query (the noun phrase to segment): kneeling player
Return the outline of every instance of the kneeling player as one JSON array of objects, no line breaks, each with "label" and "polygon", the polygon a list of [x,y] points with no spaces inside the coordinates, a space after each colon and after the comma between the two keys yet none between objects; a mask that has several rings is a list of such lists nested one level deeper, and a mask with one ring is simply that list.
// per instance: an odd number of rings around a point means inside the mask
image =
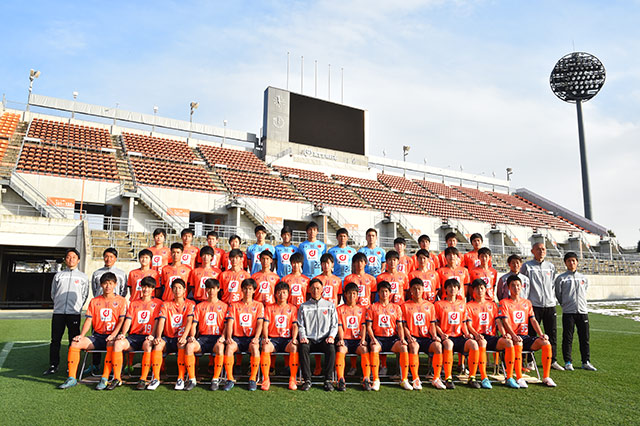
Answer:
[{"label": "kneeling player", "polygon": [[413,378],[413,390],[423,389],[419,377],[419,352],[433,354],[433,374],[432,385],[437,389],[446,389],[440,378],[443,360],[442,345],[436,330],[436,317],[434,305],[430,302],[423,299],[424,283],[420,278],[412,278],[409,290],[411,299],[401,305],[405,327],[405,333],[409,347],[409,365]]},{"label": "kneeling player", "polygon": [[367,391],[371,391],[370,374],[370,361],[366,339],[367,332],[366,325],[366,308],[357,304],[358,298],[358,285],[354,283],[349,283],[344,288],[343,295],[345,302],[337,308],[338,322],[338,332],[336,344],[337,349],[336,358],[336,370],[338,381],[338,391],[342,391],[346,390],[346,385],[344,377],[345,363],[345,358],[347,354],[356,354],[360,355],[363,374],[363,388]]},{"label": "kneeling player", "polygon": [[[511,337],[515,346],[515,370],[518,385],[523,388],[528,387],[527,383],[522,377],[522,350],[530,351],[542,350],[543,377],[543,383],[547,386],[552,387],[556,386],[555,382],[549,377],[552,359],[552,349],[547,335],[543,333],[538,322],[535,318],[531,303],[528,299],[523,299],[520,295],[522,288],[522,284],[520,278],[516,275],[512,275],[507,280],[507,285],[509,289],[510,297],[501,300],[499,308],[499,317],[505,330]],[[529,321],[539,337],[528,336],[528,323]]]},{"label": "kneeling player", "polygon": [[380,300],[368,308],[366,318],[368,334],[371,341],[371,355],[370,355],[373,378],[372,390],[378,391],[380,387],[379,372],[379,353],[392,351],[399,354],[401,377],[401,387],[406,390],[413,390],[412,386],[408,381],[408,346],[404,336],[404,330],[402,320],[402,313],[399,306],[390,302],[391,294],[391,286],[389,282],[385,281],[381,281],[377,286],[377,293]]},{"label": "kneeling player", "polygon": [[[69,376],[59,388],[66,389],[75,386],[77,382],[76,376],[81,350],[108,350],[104,361],[105,365],[103,376],[96,389],[105,389],[111,369],[113,343],[124,321],[126,310],[126,299],[114,293],[117,286],[117,277],[112,272],[106,272],[100,279],[100,283],[103,293],[90,301],[86,314],[86,318],[79,336],[73,337],[68,353],[68,366]],[[84,336],[93,328],[93,335],[89,337]]]},{"label": "kneeling player", "polygon": [[289,389],[293,390],[297,390],[296,378],[299,358],[297,348],[298,327],[297,322],[297,307],[287,302],[289,297],[289,285],[284,282],[279,282],[275,287],[275,303],[267,306],[264,313],[264,322],[262,334],[263,338],[262,343],[261,366],[263,377],[262,390],[268,390],[270,386],[269,372],[271,365],[271,354],[275,352],[285,352],[289,353],[289,364],[290,370]]},{"label": "kneeling player", "polygon": [[[228,306],[218,298],[220,287],[219,281],[214,278],[209,278],[204,281],[206,300],[198,304],[194,310],[193,326],[191,327],[187,340],[185,360],[189,379],[185,387],[186,392],[196,387],[196,361],[195,354],[206,353],[215,353],[214,364],[214,371],[210,390],[218,390],[219,380],[223,365],[224,343],[225,343],[224,332],[225,318]],[[210,255],[205,254],[202,259],[211,259]]]}]

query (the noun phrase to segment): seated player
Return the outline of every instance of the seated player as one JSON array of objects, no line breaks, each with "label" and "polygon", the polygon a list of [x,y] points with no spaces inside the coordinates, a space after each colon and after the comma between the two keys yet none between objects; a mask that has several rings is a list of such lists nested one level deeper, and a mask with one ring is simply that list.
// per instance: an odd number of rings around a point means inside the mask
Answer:
[{"label": "seated player", "polygon": [[486,369],[487,357],[486,352],[505,351],[506,376],[505,385],[511,388],[520,388],[512,376],[515,353],[512,340],[504,337],[499,337],[495,334],[498,327],[502,333],[502,325],[497,323],[498,308],[495,302],[486,298],[486,284],[484,280],[477,278],[471,284],[471,290],[472,300],[466,305],[467,328],[478,344],[479,348],[479,358],[478,365],[481,377],[481,387],[487,389],[492,389],[491,383],[487,376]]},{"label": "seated player", "polygon": [[333,274],[334,266],[334,259],[332,255],[327,252],[320,257],[322,273],[314,278],[321,280],[323,287],[322,298],[331,301],[338,307],[339,302],[339,298],[342,291],[342,280],[337,276]]},{"label": "seated player", "polygon": [[394,250],[390,250],[386,254],[385,258],[386,262],[386,271],[376,277],[377,282],[386,281],[390,283],[391,287],[391,302],[399,305],[405,302],[405,294],[409,287],[409,282],[407,274],[398,270],[400,259],[399,253]]},{"label": "seated player", "polygon": [[[66,389],[75,386],[77,382],[76,376],[81,350],[108,350],[104,361],[105,365],[103,376],[95,389],[101,390],[107,387],[107,380],[111,371],[113,343],[124,321],[127,305],[126,299],[114,293],[117,286],[117,277],[112,272],[106,272],[100,279],[100,285],[102,289],[102,295],[95,297],[90,301],[86,314],[86,318],[79,336],[73,337],[68,353],[68,366],[69,376],[59,388]],[[84,336],[93,328],[93,334],[89,337]]]},{"label": "seated player", "polygon": [[[468,270],[471,282],[477,279],[481,279],[485,282],[486,286],[485,296],[488,300],[495,301],[496,296],[495,293],[497,278],[497,272],[491,265],[491,250],[487,247],[482,247],[478,249],[477,257],[479,266]],[[471,292],[469,295],[469,300],[473,299]]]},{"label": "seated player", "polygon": [[[189,379],[185,386],[184,390],[189,391],[196,387],[196,361],[195,354],[206,353],[211,353],[215,354],[213,375],[210,390],[217,390],[219,386],[219,380],[223,365],[225,339],[224,334],[225,318],[228,308],[227,304],[219,300],[220,284],[216,278],[207,278],[204,282],[207,299],[197,305],[194,310],[193,324],[188,334],[185,354],[187,373]],[[204,247],[201,251],[209,247]],[[206,260],[206,256],[201,257]]]},{"label": "seated player", "polygon": [[290,288],[290,294],[288,303],[292,304],[298,308],[301,304],[305,302],[307,298],[307,290],[310,279],[303,274],[303,255],[299,252],[293,254],[290,259],[292,269],[292,273],[282,278],[282,281],[288,284]]},{"label": "seated player", "polygon": [[[437,323],[437,331],[443,343],[443,362],[445,377],[445,385],[447,389],[455,389],[452,377],[453,352],[460,354],[468,353],[469,371],[469,378],[468,385],[473,388],[481,388],[480,384],[476,381],[475,376],[478,364],[478,344],[469,333],[467,329],[465,320],[466,310],[464,300],[458,299],[458,293],[460,290],[460,282],[456,279],[452,278],[446,280],[444,284],[445,290],[445,297],[435,303],[435,307]],[[451,259],[451,251],[446,258]]]},{"label": "seated player", "polygon": [[221,264],[224,271],[232,269],[231,259],[230,258],[231,253],[235,248],[241,252],[242,257],[241,270],[248,270],[248,262],[246,253],[245,253],[240,250],[241,244],[241,238],[237,235],[232,235],[229,240],[230,251],[223,254]]},{"label": "seated player", "polygon": [[233,249],[228,253],[229,261],[229,269],[223,272],[220,276],[220,280],[222,287],[222,300],[228,304],[239,301],[242,297],[240,289],[240,283],[244,281],[245,279],[250,278],[250,274],[244,269],[243,270],[244,254],[238,249]]},{"label": "seated player", "polygon": [[226,343],[224,365],[228,380],[222,390],[229,391],[235,386],[235,380],[233,374],[234,356],[235,352],[249,352],[251,369],[248,387],[249,391],[255,391],[257,387],[257,375],[260,364],[260,338],[262,331],[264,316],[264,305],[260,302],[253,300],[253,295],[257,287],[255,280],[248,278],[241,282],[242,299],[229,305],[226,317],[227,322],[225,339]]},{"label": "seated player", "polygon": [[[467,288],[470,281],[468,270],[462,266],[460,266],[460,259],[458,250],[454,247],[448,247],[444,252],[445,256],[444,263],[438,270],[439,277],[441,285],[449,279],[456,279],[460,285],[460,290],[457,297],[465,301],[467,294]],[[440,299],[444,298],[444,288],[441,287]]]},{"label": "seated player", "polygon": [[129,287],[130,301],[136,300],[141,298],[141,288],[140,284],[143,278],[150,275],[155,280],[157,284],[155,296],[159,298],[162,296],[160,285],[160,275],[156,270],[151,268],[151,263],[153,255],[151,251],[147,249],[144,249],[139,252],[138,257],[140,268],[130,271],[127,280],[127,286]]},{"label": "seated player", "polygon": [[263,250],[259,256],[260,258],[261,270],[253,274],[251,278],[255,280],[258,286],[257,290],[254,294],[254,299],[262,303],[266,306],[275,302],[274,293],[275,284],[279,281],[279,276],[272,271],[273,267],[273,260],[274,256],[272,252],[268,250]]},{"label": "seated player", "polygon": [[350,283],[355,283],[358,287],[358,296],[357,305],[368,308],[374,299],[376,287],[376,280],[374,276],[365,273],[365,269],[367,262],[366,255],[363,253],[357,253],[353,256],[352,273],[345,278],[343,284],[343,288]]},{"label": "seated player", "polygon": [[405,335],[407,339],[409,350],[409,365],[413,379],[412,385],[414,390],[421,390],[422,386],[419,377],[419,353],[422,352],[427,354],[431,353],[433,357],[433,374],[432,385],[437,389],[447,389],[440,378],[443,359],[441,339],[437,336],[435,306],[422,298],[424,287],[422,280],[415,278],[410,281],[410,299],[402,304],[401,308],[403,316]]},{"label": "seated player", "polygon": [[[189,265],[182,262],[183,252],[183,245],[180,243],[173,243],[171,246],[172,263],[163,267],[161,274],[161,285],[163,286],[162,301],[169,301],[173,300],[172,281],[178,278],[182,279],[186,283],[188,283],[192,269]],[[184,297],[188,297],[186,293]]]},{"label": "seated player", "polygon": [[[394,239],[394,246],[395,250],[398,254],[399,258],[399,262],[397,266],[397,271],[403,273],[407,275],[415,269],[415,264],[412,258],[405,253],[406,247],[406,241],[403,237],[399,237]],[[388,264],[387,269],[388,271]]]},{"label": "seated player", "polygon": [[178,376],[174,390],[184,390],[184,377],[186,369],[185,360],[185,348],[187,340],[187,332],[191,328],[195,303],[185,298],[186,294],[186,282],[180,278],[175,278],[171,284],[173,292],[173,300],[164,302],[160,310],[157,321],[155,337],[153,343],[154,345],[151,356],[153,378],[146,390],[156,390],[160,383],[160,372],[163,358],[163,354],[178,352]]},{"label": "seated player", "polygon": [[[429,258],[430,262],[428,262],[428,266],[429,270],[437,270],[440,266],[439,262],[438,257],[434,252],[430,250],[430,245],[431,241],[429,235],[424,234],[419,237],[418,242],[420,249],[425,250],[429,253]],[[417,267],[418,264],[417,253],[413,258],[414,265]]]},{"label": "seated player", "polygon": [[208,300],[208,297],[206,289],[206,281],[209,279],[215,279],[217,280],[222,272],[217,266],[211,266],[214,264],[213,260],[215,252],[213,248],[209,246],[206,246],[200,249],[199,257],[201,260],[201,266],[194,269],[189,276],[189,284],[194,300],[198,303]]},{"label": "seated player", "polygon": [[[518,276],[514,275],[507,279],[510,297],[500,300],[498,317],[502,324],[506,333],[511,336],[515,349],[515,358],[514,362],[517,384],[522,388],[528,387],[527,383],[522,376],[522,351],[533,351],[542,350],[543,377],[543,384],[549,387],[556,387],[555,383],[549,376],[552,358],[552,349],[547,335],[543,333],[538,322],[535,318],[531,303],[528,299],[523,299],[520,295],[522,284]],[[528,327],[529,321],[539,337],[528,336]]]},{"label": "seated player", "polygon": [[391,285],[386,281],[381,281],[377,286],[379,301],[371,305],[367,310],[366,319],[371,351],[370,360],[373,378],[372,390],[378,391],[380,387],[379,372],[379,353],[392,351],[399,354],[401,377],[400,386],[406,390],[413,390],[412,386],[408,381],[408,346],[404,336],[404,329],[401,308],[397,305],[391,302]]},{"label": "seated player", "polygon": [[367,334],[366,321],[366,308],[357,305],[358,293],[358,286],[354,283],[350,283],[345,286],[343,295],[345,302],[337,308],[338,324],[338,331],[336,343],[336,370],[338,381],[338,391],[342,391],[346,390],[346,385],[344,377],[345,363],[345,358],[347,354],[357,354],[361,356],[361,363],[363,374],[363,378],[362,382],[364,390],[371,391],[370,372],[370,360],[368,351],[366,338]]},{"label": "seated player", "polygon": [[289,364],[290,370],[289,389],[293,390],[297,390],[296,378],[299,359],[297,346],[298,342],[297,307],[288,303],[289,293],[289,285],[284,282],[279,282],[275,287],[275,303],[266,306],[264,313],[264,322],[262,332],[262,340],[261,367],[263,378],[261,389],[265,391],[270,388],[270,384],[269,373],[271,365],[271,354],[275,352],[280,353],[285,352],[289,353]]},{"label": "seated player", "polygon": [[156,331],[155,324],[163,301],[153,297],[157,282],[149,276],[142,279],[141,284],[141,299],[132,301],[128,307],[123,325],[114,343],[112,356],[113,378],[107,389],[111,391],[122,384],[121,376],[123,364],[123,351],[143,351],[142,370],[140,379],[136,387],[138,391],[146,388],[146,380],[151,364],[151,353],[153,346],[152,342]]},{"label": "seated player", "polygon": [[420,279],[423,283],[423,291],[422,298],[434,304],[441,291],[440,288],[440,282],[438,273],[434,270],[430,269],[432,266],[432,262],[428,251],[424,249],[420,249],[416,254],[415,259],[417,260],[416,269],[409,274],[409,278],[410,282],[416,278]]}]

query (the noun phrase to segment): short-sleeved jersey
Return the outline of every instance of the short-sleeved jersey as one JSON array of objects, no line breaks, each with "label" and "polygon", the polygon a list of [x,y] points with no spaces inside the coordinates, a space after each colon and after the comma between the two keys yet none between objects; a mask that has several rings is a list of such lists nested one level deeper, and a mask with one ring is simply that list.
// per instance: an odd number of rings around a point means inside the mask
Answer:
[{"label": "short-sleeved jersey", "polygon": [[[429,254],[429,258],[427,261],[428,266],[428,270],[436,270],[440,267],[440,263],[438,257],[435,253],[431,252]],[[416,268],[418,268],[418,260],[417,255],[414,255],[412,259]]]},{"label": "short-sleeved jersey", "polygon": [[243,270],[237,272],[230,270],[226,270],[220,276],[221,289],[223,290],[222,299],[225,303],[229,304],[238,301],[242,299],[241,284],[244,279],[250,278],[250,275],[247,271]]},{"label": "short-sleeved jersey", "polygon": [[366,323],[366,316],[367,308],[357,305],[350,307],[344,304],[337,307],[338,326],[343,328],[343,339],[361,339],[362,337],[361,333],[362,329],[362,325]]},{"label": "short-sleeved jersey", "polygon": [[[447,266],[446,256],[445,255],[445,251],[443,250],[438,256],[439,268],[442,268]],[[460,253],[459,252],[458,258],[459,256],[460,262],[459,266],[464,267],[464,254]]]},{"label": "short-sleeved jersey", "polygon": [[365,273],[377,277],[382,271],[382,266],[385,261],[385,257],[386,253],[382,248],[378,247],[372,249],[366,246],[359,249],[358,252],[365,254],[367,261],[365,268]]},{"label": "short-sleeved jersey", "polygon": [[250,273],[254,274],[258,272],[262,269],[260,261],[260,253],[265,250],[269,250],[273,254],[275,255],[275,249],[273,245],[269,244],[257,245],[259,244],[253,244],[247,248],[247,253],[248,265]]},{"label": "short-sleeved jersey", "polygon": [[[469,269],[470,282],[472,282],[476,279],[482,279],[486,284],[486,300],[495,300],[496,290],[497,272],[494,268],[490,268],[488,271],[480,267]],[[469,293],[473,290],[469,289]]]},{"label": "short-sleeved jersey", "polygon": [[446,300],[440,300],[435,303],[436,319],[442,331],[451,337],[458,337],[462,335],[462,326],[466,319],[466,305],[464,301],[456,299],[453,303]]},{"label": "short-sleeved jersey", "polygon": [[[221,269],[222,261],[222,257],[224,256],[225,252],[223,249],[216,247],[211,249],[215,250],[214,251],[214,254],[210,263],[211,268],[216,268]],[[198,251],[197,259],[197,263],[203,266],[202,263],[202,259],[199,252]]]},{"label": "short-sleeved jersey", "polygon": [[127,285],[129,287],[130,299],[131,301],[136,300],[141,298],[141,291],[142,289],[140,283],[142,279],[148,276],[153,277],[156,281],[156,288],[162,287],[160,281],[158,272],[154,269],[150,269],[146,271],[142,271],[139,267],[138,269],[131,270],[128,276]]},{"label": "short-sleeved jersey", "polygon": [[401,308],[405,324],[411,335],[411,336],[420,338],[427,337],[433,338],[430,333],[429,329],[432,323],[436,322],[435,306],[430,302],[423,300],[418,303],[412,300],[408,300],[401,305]]},{"label": "short-sleeved jersey", "polygon": [[192,270],[190,266],[186,264],[181,264],[177,266],[167,265],[162,268],[161,278],[162,286],[164,286],[164,290],[162,296],[162,301],[169,301],[174,300],[174,297],[171,285],[175,279],[179,278],[183,280],[187,286],[188,285],[190,276]]},{"label": "short-sleeved jersey", "polygon": [[527,299],[519,299],[517,302],[509,298],[505,298],[500,301],[498,312],[498,317],[510,325],[511,329],[518,335],[528,335],[528,324],[530,318],[534,317],[534,314],[531,302]]},{"label": "short-sleeved jersey", "polygon": [[334,260],[334,265],[333,274],[343,279],[348,275],[351,274],[353,256],[356,254],[356,250],[350,247],[341,248],[338,246],[334,246],[328,250],[328,253],[331,254]]},{"label": "short-sleeved jersey", "polygon": [[253,300],[246,304],[242,301],[231,303],[228,308],[226,316],[226,320],[234,319],[232,335],[236,337],[254,337],[256,332],[257,322],[260,319],[264,319],[264,305],[257,301]]},{"label": "short-sleeved jersey", "polygon": [[470,322],[475,331],[481,334],[495,336],[496,334],[496,328],[495,321],[498,315],[498,308],[495,302],[486,300],[479,303],[475,301],[468,302],[466,306],[467,322]]},{"label": "short-sleeved jersey", "polygon": [[366,317],[366,321],[372,325],[374,336],[383,337],[391,337],[397,335],[397,324],[402,322],[403,318],[401,308],[397,305],[393,303],[389,303],[384,307],[380,302],[376,302],[367,309]]},{"label": "short-sleeved jersey", "polygon": [[282,278],[282,281],[288,284],[290,288],[290,293],[288,303],[298,307],[306,301],[307,289],[310,279],[304,275],[298,275],[290,274]]},{"label": "short-sleeved jersey", "polygon": [[339,297],[342,291],[342,280],[338,277],[334,275],[326,276],[321,274],[315,277],[321,281],[323,285],[322,298],[326,300],[332,301],[336,306],[338,305]]},{"label": "short-sleeved jersey", "polygon": [[292,338],[292,330],[293,324],[297,324],[297,316],[298,308],[291,304],[287,303],[283,305],[273,304],[269,305],[265,308],[264,315],[265,326],[268,327],[268,336],[271,338],[277,337],[288,338]]},{"label": "short-sleeved jersey", "polygon": [[179,304],[174,300],[164,302],[159,312],[158,318],[165,318],[165,323],[161,334],[169,338],[180,337],[185,333],[185,329],[188,317],[193,317],[195,302],[187,299],[180,304]]},{"label": "short-sleeved jersey", "polygon": [[298,252],[298,248],[293,245],[285,246],[282,244],[275,246],[276,271],[279,277],[283,277],[292,273],[292,268],[290,260],[290,256]]},{"label": "short-sleeved jersey", "polygon": [[412,258],[406,255],[404,255],[400,257],[399,262],[397,268],[398,272],[401,272],[407,274],[407,275],[416,268],[416,264],[414,262]]},{"label": "short-sleeved jersey", "polygon": [[[231,261],[229,257],[229,252],[225,252],[223,255],[221,265],[222,263],[222,268],[224,271],[228,271],[232,269]],[[248,262],[246,253],[243,252],[243,256],[242,269],[247,271],[248,267]]]},{"label": "short-sleeved jersey", "polygon": [[444,298],[444,294],[445,290],[444,285],[447,279],[457,279],[460,284],[460,294],[462,298],[466,297],[468,289],[467,288],[470,281],[469,273],[467,269],[461,266],[454,269],[447,266],[439,268],[438,271],[441,287],[441,298]]},{"label": "short-sleeved jersey", "polygon": [[228,308],[227,304],[219,300],[215,302],[204,301],[196,305],[194,312],[194,318],[193,320],[197,327],[197,331],[198,335],[221,335],[224,328],[225,319]]},{"label": "short-sleeved jersey", "polygon": [[279,280],[279,276],[275,273],[270,271],[264,272],[260,271],[252,275],[252,278],[257,282],[257,288],[253,295],[254,300],[256,300],[264,304],[265,306],[269,304],[275,303],[274,289]]},{"label": "short-sleeved jersey", "polygon": [[358,285],[358,298],[357,303],[358,305],[366,308],[370,306],[371,304],[372,293],[377,291],[376,283],[376,279],[371,275],[365,273],[361,276],[355,274],[351,274],[347,276],[344,280],[343,285],[343,294],[345,286],[352,282]]},{"label": "short-sleeved jersey", "polygon": [[[478,252],[474,250],[474,251],[467,252],[464,256],[463,262],[461,265],[465,267],[469,270],[471,270],[475,268],[482,266],[478,257]],[[489,267],[493,266],[492,265],[491,259],[489,259]]]},{"label": "short-sleeved jersey", "polygon": [[199,254],[199,249],[193,245],[188,247],[184,247],[183,253],[181,257],[181,263],[187,265],[192,269],[194,269],[196,264],[197,259]]},{"label": "short-sleeved jersey", "polygon": [[421,279],[423,283],[424,287],[423,292],[423,299],[427,300],[432,303],[435,303],[437,297],[440,293],[440,289],[441,285],[439,275],[436,271],[432,270],[425,271],[413,270],[409,275],[409,283],[415,278]]},{"label": "short-sleeved jersey", "polygon": [[391,303],[402,304],[405,300],[405,291],[409,289],[409,282],[407,274],[397,271],[395,273],[385,272],[378,275],[376,279],[378,284],[382,281],[386,281],[390,283],[391,287]]},{"label": "short-sleeved jersey", "polygon": [[131,323],[129,330],[129,334],[150,335],[153,331],[153,327],[155,320],[158,316],[163,303],[161,299],[153,298],[147,302],[140,299],[131,302],[126,314],[126,319],[130,319]]},{"label": "short-sleeved jersey", "polygon": [[103,334],[108,334],[112,333],[119,319],[125,317],[127,306],[126,300],[121,296],[115,296],[111,299],[107,299],[102,295],[93,298],[90,302],[86,314],[86,318],[91,318],[91,322],[94,333]]},{"label": "short-sleeved jersey", "polygon": [[159,248],[155,247],[150,247],[148,248],[152,253],[151,267],[156,271],[160,272],[163,266],[167,265],[172,262],[171,256],[171,252],[170,248],[164,246]]},{"label": "short-sleeved jersey", "polygon": [[199,267],[191,271],[189,278],[189,285],[192,289],[194,300],[203,301],[207,299],[205,281],[211,278],[218,279],[222,273],[222,271],[216,267],[206,266],[208,267]]},{"label": "short-sleeved jersey", "polygon": [[320,259],[323,254],[326,253],[326,247],[325,243],[317,240],[313,242],[306,240],[299,245],[299,250],[303,257],[303,269],[302,273],[309,278],[319,275],[322,272]]}]

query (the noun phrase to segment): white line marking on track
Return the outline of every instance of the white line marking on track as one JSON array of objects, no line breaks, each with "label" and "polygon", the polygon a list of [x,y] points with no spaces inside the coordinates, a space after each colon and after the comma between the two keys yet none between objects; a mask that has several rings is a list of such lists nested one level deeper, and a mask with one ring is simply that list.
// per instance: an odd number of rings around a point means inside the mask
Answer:
[{"label": "white line marking on track", "polygon": [[48,346],[49,344],[49,342],[45,342],[47,343],[42,343],[25,346],[15,347],[14,346],[13,350],[24,349],[36,348],[37,347]]},{"label": "white line marking on track", "polygon": [[0,353],[0,372],[6,359],[14,344],[14,342],[7,342]]}]

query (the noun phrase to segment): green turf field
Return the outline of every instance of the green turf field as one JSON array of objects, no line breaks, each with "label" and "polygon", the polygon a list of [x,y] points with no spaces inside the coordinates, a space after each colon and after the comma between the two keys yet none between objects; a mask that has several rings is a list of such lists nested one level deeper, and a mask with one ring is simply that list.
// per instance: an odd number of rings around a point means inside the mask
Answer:
[{"label": "green turf field", "polygon": [[[326,393],[318,386],[308,392],[290,391],[283,386],[273,386],[269,392],[258,391],[251,393],[239,385],[230,392],[210,392],[202,386],[190,392],[180,392],[163,385],[156,391],[136,391],[127,386],[111,391],[96,392],[91,385],[81,384],[64,392],[55,388],[66,378],[63,364],[58,375],[42,377],[48,361],[48,346],[40,341],[47,341],[50,324],[48,320],[0,320],[0,350],[7,348],[7,342],[14,342],[10,351],[0,351],[0,361],[5,358],[0,374],[0,424],[88,424],[92,423],[123,424],[211,423],[228,424],[323,424],[362,423],[371,424],[424,423],[561,424],[640,424],[640,363],[637,352],[640,347],[640,323],[629,319],[599,315],[591,315],[591,340],[592,362],[600,371],[551,372],[558,388],[550,389],[540,385],[531,385],[528,389],[510,390],[496,383],[493,390],[472,390],[461,385],[452,391],[438,391],[426,385],[421,392],[403,390],[396,386],[383,386],[379,392],[364,392],[354,386],[344,393]],[[577,334],[574,339],[574,360],[579,361]],[[67,349],[63,344],[63,361]]]}]

